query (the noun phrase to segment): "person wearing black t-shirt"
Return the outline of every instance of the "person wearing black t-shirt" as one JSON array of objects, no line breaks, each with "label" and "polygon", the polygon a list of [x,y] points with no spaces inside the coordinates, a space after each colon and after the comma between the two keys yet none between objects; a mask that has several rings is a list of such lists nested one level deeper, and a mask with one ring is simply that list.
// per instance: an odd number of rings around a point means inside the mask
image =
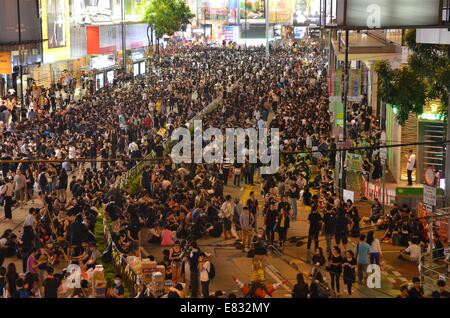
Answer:
[{"label": "person wearing black t-shirt", "polygon": [[271,245],[272,244],[273,245],[275,237],[275,233],[274,228],[276,224],[278,215],[278,211],[276,207],[276,202],[270,202],[270,207],[267,212],[265,217],[266,233],[268,239]]},{"label": "person wearing black t-shirt", "polygon": [[339,208],[336,217],[336,224],[335,239],[336,243],[338,246],[342,242],[343,248],[345,251],[348,243],[348,239],[349,231],[348,227],[350,223],[343,209]]},{"label": "person wearing black t-shirt", "polygon": [[355,281],[356,276],[356,272],[357,262],[354,256],[354,253],[350,250],[346,252],[346,255],[343,261],[343,277],[344,283],[347,287],[347,290],[349,297],[352,295],[352,286]]},{"label": "person wearing black t-shirt", "polygon": [[329,261],[328,271],[330,272],[331,284],[331,288],[339,294],[340,292],[340,276],[342,272],[342,265],[344,261],[341,255],[341,251],[339,247],[337,246],[332,247],[332,252]]},{"label": "person wearing black t-shirt", "polygon": [[335,233],[336,229],[336,220],[332,206],[329,203],[325,209],[325,212],[323,216],[324,230],[326,241],[327,256],[328,255],[330,255],[331,251],[331,241]]},{"label": "person wearing black t-shirt", "polygon": [[314,248],[316,251],[319,246],[319,236],[321,225],[322,218],[318,210],[317,204],[313,204],[312,207],[311,212],[308,217],[309,225],[309,230],[307,246],[307,250],[310,250],[311,246],[312,240],[314,240]]},{"label": "person wearing black t-shirt", "polygon": [[294,287],[292,291],[292,298],[308,298],[309,290],[308,284],[304,282],[304,278],[302,273],[298,273],[297,276],[297,282]]},{"label": "person wearing black t-shirt", "polygon": [[43,283],[44,294],[44,298],[56,298],[58,297],[57,292],[59,285],[59,279],[53,276],[54,272],[53,268],[48,266],[47,271],[47,276]]},{"label": "person wearing black t-shirt", "polygon": [[424,298],[424,291],[422,287],[420,285],[420,279],[417,277],[412,278],[413,286],[409,291],[408,294],[408,298]]}]

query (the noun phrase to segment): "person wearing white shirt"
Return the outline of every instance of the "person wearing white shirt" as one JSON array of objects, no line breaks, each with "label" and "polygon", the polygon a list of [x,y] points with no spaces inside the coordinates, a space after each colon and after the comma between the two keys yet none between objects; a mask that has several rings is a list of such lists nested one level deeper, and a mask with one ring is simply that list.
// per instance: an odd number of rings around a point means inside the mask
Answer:
[{"label": "person wearing white shirt", "polygon": [[260,112],[257,108],[254,112],[254,115],[256,119],[256,121],[259,121],[260,119]]},{"label": "person wearing white shirt", "polygon": [[409,241],[408,243],[409,245],[407,248],[400,252],[399,258],[405,260],[416,263],[418,262],[421,255],[421,247],[417,244],[413,242]]},{"label": "person wearing white shirt", "polygon": [[264,130],[265,128],[265,123],[263,119],[259,119],[257,123],[259,131],[260,130]]},{"label": "person wearing white shirt", "polygon": [[412,174],[414,170],[416,161],[416,157],[413,151],[414,150],[409,150],[409,155],[406,156],[407,160],[407,172],[408,182],[408,186],[412,186],[413,184],[412,178]]},{"label": "person wearing white shirt", "polygon": [[379,240],[374,237],[374,231],[369,231],[367,235],[367,239],[366,241],[369,245],[370,246],[369,251],[369,255],[370,263],[373,264],[377,264],[379,267],[382,254],[381,248]]},{"label": "person wearing white shirt", "polygon": [[29,213],[25,219],[23,225],[23,227],[30,226],[34,226],[36,222],[36,218],[34,214],[35,213],[35,209],[34,208],[30,208],[29,211]]},{"label": "person wearing white shirt", "polygon": [[130,152],[131,153],[135,152],[139,150],[139,146],[134,142],[131,142],[128,147]]},{"label": "person wearing white shirt", "polygon": [[210,279],[209,275],[211,268],[211,264],[208,259],[205,253],[200,254],[199,263],[199,269],[201,286],[203,297],[204,298],[208,298],[209,296],[209,287]]}]

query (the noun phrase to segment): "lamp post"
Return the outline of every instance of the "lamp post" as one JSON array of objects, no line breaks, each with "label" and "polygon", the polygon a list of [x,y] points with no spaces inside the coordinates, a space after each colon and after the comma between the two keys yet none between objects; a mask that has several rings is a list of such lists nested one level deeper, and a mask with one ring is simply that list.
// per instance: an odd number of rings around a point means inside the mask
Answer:
[{"label": "lamp post", "polygon": [[[344,80],[343,113],[343,140],[345,144],[347,140],[347,104],[348,100],[349,78],[349,30],[345,30],[345,57]],[[343,198],[343,191],[346,186],[346,173],[345,168],[346,150],[342,151],[341,152],[340,168],[341,174],[341,178],[340,193]]]},{"label": "lamp post", "polygon": [[21,21],[20,4],[20,0],[17,0],[17,4],[18,24],[18,30],[19,50],[19,64],[20,84],[20,93],[21,107],[24,107],[24,103],[23,84],[23,66],[22,68],[23,60],[23,51],[22,44],[21,25]]},{"label": "lamp post", "polygon": [[126,60],[127,62],[126,53],[126,35],[125,16],[125,0],[121,0],[121,22],[122,42],[122,60],[124,76],[126,75],[126,67],[127,69]]},{"label": "lamp post", "polygon": [[266,58],[268,58],[270,54],[269,39],[269,0],[265,0],[265,4],[266,22],[266,51]]}]

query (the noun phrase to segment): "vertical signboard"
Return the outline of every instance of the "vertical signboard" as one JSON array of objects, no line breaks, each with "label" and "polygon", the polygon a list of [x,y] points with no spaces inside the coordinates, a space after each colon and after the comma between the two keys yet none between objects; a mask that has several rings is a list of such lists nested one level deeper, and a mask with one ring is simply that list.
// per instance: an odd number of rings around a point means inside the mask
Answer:
[{"label": "vertical signboard", "polygon": [[70,5],[69,0],[41,0],[42,18],[42,37],[49,40],[43,44],[44,54],[44,63],[51,63],[63,60],[67,60],[71,58],[70,41]]},{"label": "vertical signboard", "polygon": [[65,20],[65,0],[47,0],[47,16],[48,48],[50,49],[54,48],[65,47],[66,45]]},{"label": "vertical signboard", "polygon": [[11,52],[7,51],[9,52],[0,52],[0,74],[12,74],[12,67]]}]

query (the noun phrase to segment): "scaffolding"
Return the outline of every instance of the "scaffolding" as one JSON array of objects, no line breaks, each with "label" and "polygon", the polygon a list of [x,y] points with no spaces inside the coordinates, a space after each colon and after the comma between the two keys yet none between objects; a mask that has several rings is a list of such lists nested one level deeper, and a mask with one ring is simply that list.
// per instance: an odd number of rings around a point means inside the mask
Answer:
[{"label": "scaffolding", "polygon": [[[446,261],[450,252],[448,240],[450,235],[450,228],[449,224],[450,218],[450,207],[438,209],[434,212],[429,213],[423,218],[426,219],[429,242],[429,246],[428,251],[421,256],[419,264],[420,279],[426,295],[430,294],[437,289],[437,285],[438,280],[442,280],[446,282],[446,288],[450,293],[450,272],[447,270],[450,268]],[[434,239],[437,235],[445,247],[442,248],[435,248]]]}]

